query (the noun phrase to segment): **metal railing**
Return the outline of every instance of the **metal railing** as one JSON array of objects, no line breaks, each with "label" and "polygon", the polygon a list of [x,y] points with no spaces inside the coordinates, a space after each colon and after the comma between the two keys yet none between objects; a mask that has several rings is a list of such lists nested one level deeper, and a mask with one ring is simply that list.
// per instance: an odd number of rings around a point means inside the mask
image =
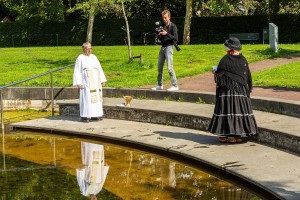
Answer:
[{"label": "metal railing", "polygon": [[14,82],[0,87],[0,95],[1,113],[1,123],[2,135],[4,136],[4,108],[3,99],[3,89],[16,85],[22,83],[35,79],[40,77],[45,76],[50,74],[50,78],[51,96],[51,108],[52,116],[54,116],[54,99],[53,82],[53,73],[59,71],[63,70],[72,66],[74,66],[74,64],[69,64],[69,65],[59,68],[40,74],[30,77],[26,79]]}]

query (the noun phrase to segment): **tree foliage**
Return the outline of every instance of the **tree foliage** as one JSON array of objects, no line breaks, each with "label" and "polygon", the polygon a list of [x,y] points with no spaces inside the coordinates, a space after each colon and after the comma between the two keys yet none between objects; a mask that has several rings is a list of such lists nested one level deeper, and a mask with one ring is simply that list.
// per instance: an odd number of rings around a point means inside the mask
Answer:
[{"label": "tree foliage", "polygon": [[219,1],[213,0],[199,0],[195,2],[195,14],[198,16],[230,16],[249,15],[262,14],[271,15],[283,13],[291,13],[296,14],[300,12],[300,0],[264,0],[260,1],[256,0],[217,0]]},{"label": "tree foliage", "polygon": [[[80,17],[81,18],[88,18],[91,12],[102,18],[122,18],[123,16],[120,0],[21,0],[0,0],[0,17],[9,16],[18,21],[37,21],[41,22],[56,21],[62,21],[68,18]],[[262,14],[271,15],[291,13],[296,14],[300,13],[300,0],[193,0],[193,16],[227,16],[250,15]],[[172,12],[172,17],[183,17],[186,13],[186,0],[171,0],[167,1],[163,0],[136,0],[132,1],[123,1],[128,18],[160,18],[161,10],[168,9]],[[95,4],[95,10],[90,8]]]},{"label": "tree foliage", "polygon": [[144,18],[154,18],[161,17],[161,12],[166,9],[168,9],[171,13],[173,17],[185,16],[185,0],[171,0],[167,1],[163,0],[136,0],[132,2],[130,2],[126,1],[125,6],[125,8],[128,12],[130,17],[135,18],[143,17]]},{"label": "tree foliage", "polygon": [[286,1],[282,1],[281,5],[278,12],[281,14],[283,14],[284,12],[284,14],[288,13],[293,14],[300,14],[300,0],[284,0]]},{"label": "tree foliage", "polygon": [[26,20],[43,22],[52,21],[63,21],[64,19],[64,9],[63,0],[26,0],[22,1],[14,0],[2,0],[2,4],[3,6],[7,11],[7,15],[9,15],[13,17],[17,21],[28,21]]},{"label": "tree foliage", "polygon": [[69,7],[66,12],[69,13],[77,12],[81,14],[82,17],[87,18],[91,15],[90,14],[98,15],[102,18],[104,18],[114,13],[119,16],[120,16],[120,10],[121,12],[120,6],[117,6],[116,3],[118,1],[114,0],[77,0],[74,6],[73,7]]},{"label": "tree foliage", "polygon": [[246,15],[250,15],[255,13],[257,9],[260,5],[259,1],[253,0],[242,0],[238,1],[226,0],[219,1],[209,0],[207,1],[202,1],[197,3],[198,10],[196,11],[196,15],[199,16],[231,16]]}]

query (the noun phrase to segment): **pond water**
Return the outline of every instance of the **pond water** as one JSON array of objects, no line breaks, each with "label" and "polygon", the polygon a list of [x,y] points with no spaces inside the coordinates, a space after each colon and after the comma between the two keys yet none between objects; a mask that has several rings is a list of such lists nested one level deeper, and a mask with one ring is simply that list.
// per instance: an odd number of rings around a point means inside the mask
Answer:
[{"label": "pond water", "polygon": [[9,134],[6,134],[1,143],[0,168],[0,199],[34,199],[38,200],[53,199],[57,200],[62,199],[78,200],[90,198],[108,200],[112,199],[147,200],[168,200],[176,199],[185,200],[187,199],[216,200],[220,199],[225,200],[248,200],[261,199],[256,196],[237,186],[231,184],[199,170],[181,163],[150,153],[121,146],[86,139],[32,132],[20,131],[13,131]]}]

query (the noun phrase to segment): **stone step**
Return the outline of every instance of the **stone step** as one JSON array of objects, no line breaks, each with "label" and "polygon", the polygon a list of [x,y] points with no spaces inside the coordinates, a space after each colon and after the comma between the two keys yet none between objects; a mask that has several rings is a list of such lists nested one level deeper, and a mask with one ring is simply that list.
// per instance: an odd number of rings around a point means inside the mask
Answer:
[{"label": "stone step", "polygon": [[[124,98],[104,98],[104,113],[106,118],[127,120],[141,122],[161,124],[194,129],[206,131],[213,113],[214,105],[171,101],[157,100],[153,100],[133,99],[131,103],[131,107],[122,107],[116,105],[124,103]],[[254,139],[255,142],[265,144],[269,146],[300,155],[300,118],[259,111],[255,110],[254,114],[256,118],[259,129],[259,134]],[[74,115],[79,117],[79,100],[62,100],[57,102],[59,106],[60,115],[65,116],[69,116]]]},{"label": "stone step", "polygon": [[[193,103],[201,101],[210,104],[215,102],[215,93],[207,92],[183,91],[182,90],[173,92],[163,91],[155,91],[147,89],[118,88],[117,88],[103,88],[103,96],[109,98],[122,97],[125,95],[129,95],[134,96],[135,99],[139,98],[143,99],[162,100],[166,99],[173,100],[180,100],[186,102],[191,102]],[[40,107],[48,108],[50,106],[51,94],[51,88],[47,87],[11,87],[3,90],[4,109],[28,109],[32,108],[37,109]],[[296,117],[300,117],[300,99],[297,101],[269,98],[253,96],[251,98],[252,105],[254,109],[268,112],[270,111]],[[78,89],[75,87],[54,87],[54,95],[55,101],[78,98]]]}]

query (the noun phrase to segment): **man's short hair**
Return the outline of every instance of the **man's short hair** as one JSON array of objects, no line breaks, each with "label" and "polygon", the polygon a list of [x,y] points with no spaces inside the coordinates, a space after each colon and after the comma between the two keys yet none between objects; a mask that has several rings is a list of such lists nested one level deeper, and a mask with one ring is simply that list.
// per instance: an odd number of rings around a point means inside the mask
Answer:
[{"label": "man's short hair", "polygon": [[163,10],[161,14],[163,15],[168,14],[169,17],[171,17],[171,14],[169,10],[164,10],[164,12]]}]

